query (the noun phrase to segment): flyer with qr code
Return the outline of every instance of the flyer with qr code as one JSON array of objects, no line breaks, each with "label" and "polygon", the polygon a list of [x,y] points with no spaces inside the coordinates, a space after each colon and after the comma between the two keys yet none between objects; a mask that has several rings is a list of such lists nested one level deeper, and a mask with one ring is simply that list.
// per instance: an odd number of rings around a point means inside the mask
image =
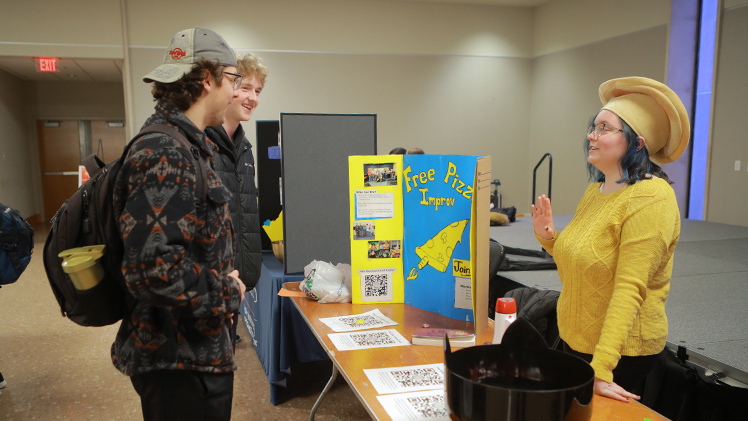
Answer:
[{"label": "flyer with qr code", "polygon": [[398,325],[393,320],[385,316],[378,308],[368,312],[355,315],[324,318],[318,319],[336,332],[343,332],[367,329],[378,328],[387,326]]},{"label": "flyer with qr code", "polygon": [[433,391],[424,391],[387,395],[379,395],[377,398],[393,421],[412,421],[426,419],[431,420],[450,421],[449,411],[447,404],[444,390],[435,390]]},{"label": "flyer with qr code", "polygon": [[388,329],[384,330],[328,334],[328,336],[335,346],[338,351],[358,350],[372,348],[380,348],[398,346],[409,346],[410,342],[394,329]]},{"label": "flyer with qr code", "polygon": [[421,390],[444,390],[445,386],[444,380],[445,376],[444,364],[439,363],[431,364],[402,367],[394,367],[378,369],[364,369],[364,372],[372,385],[376,389],[378,394],[386,394],[410,392]]}]

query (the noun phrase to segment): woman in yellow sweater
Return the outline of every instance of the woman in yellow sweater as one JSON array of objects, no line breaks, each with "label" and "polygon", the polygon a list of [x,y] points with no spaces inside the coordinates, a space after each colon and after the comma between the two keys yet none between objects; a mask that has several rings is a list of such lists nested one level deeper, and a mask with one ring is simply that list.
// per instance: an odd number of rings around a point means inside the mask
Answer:
[{"label": "woman in yellow sweater", "polygon": [[555,232],[550,199],[541,195],[532,209],[534,231],[540,243],[555,259],[563,286],[557,307],[559,329],[565,350],[590,362],[595,372],[595,393],[618,400],[639,399],[646,377],[666,343],[668,329],[665,306],[670,286],[674,250],[679,238],[680,218],[675,195],[667,176],[653,159],[661,163],[672,162],[680,156],[688,143],[691,128],[685,108],[675,93],[663,84],[647,78],[631,77],[607,81],[600,86],[599,92],[603,107],[591,120],[585,145],[591,183],[578,205],[574,218],[562,232]]}]

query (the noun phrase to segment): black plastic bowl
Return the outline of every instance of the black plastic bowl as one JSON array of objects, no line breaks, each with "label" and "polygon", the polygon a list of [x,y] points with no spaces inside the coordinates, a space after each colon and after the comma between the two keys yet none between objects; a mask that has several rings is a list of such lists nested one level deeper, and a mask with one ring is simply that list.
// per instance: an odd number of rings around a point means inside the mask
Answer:
[{"label": "black plastic bowl", "polygon": [[594,371],[588,363],[572,355],[548,349],[542,336],[531,324],[523,319],[519,319],[508,328],[500,345],[488,345],[465,348],[452,353],[448,341],[445,340],[446,389],[447,401],[452,417],[465,421],[491,420],[500,421],[574,421],[589,420],[591,416],[591,405],[594,389]]}]

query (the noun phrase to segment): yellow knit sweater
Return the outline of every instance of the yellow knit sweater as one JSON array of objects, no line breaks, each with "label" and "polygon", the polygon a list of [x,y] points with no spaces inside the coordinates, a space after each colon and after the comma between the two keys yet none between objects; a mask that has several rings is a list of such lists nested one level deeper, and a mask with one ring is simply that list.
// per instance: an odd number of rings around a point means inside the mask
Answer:
[{"label": "yellow knit sweater", "polygon": [[591,364],[597,377],[608,382],[613,381],[612,371],[616,366],[621,356],[641,356],[657,354],[664,348],[668,332],[665,305],[669,290],[674,251],[680,235],[680,215],[674,191],[667,182],[658,178],[641,181],[610,194],[599,193],[600,183],[594,183],[589,186],[579,204],[575,216],[566,228],[550,240],[538,239],[545,249],[554,256],[563,286],[558,304],[558,324],[561,337],[575,351],[594,355]]}]

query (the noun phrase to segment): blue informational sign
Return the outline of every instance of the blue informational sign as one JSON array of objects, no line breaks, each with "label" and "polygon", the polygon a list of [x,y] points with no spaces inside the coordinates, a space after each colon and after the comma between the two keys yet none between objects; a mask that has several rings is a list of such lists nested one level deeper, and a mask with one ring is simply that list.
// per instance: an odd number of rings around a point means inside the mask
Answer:
[{"label": "blue informational sign", "polygon": [[473,321],[472,303],[469,272],[471,253],[470,235],[472,203],[477,157],[452,155],[404,155],[402,176],[404,225],[403,266],[405,278],[405,302],[415,307],[439,313],[454,319]]}]

